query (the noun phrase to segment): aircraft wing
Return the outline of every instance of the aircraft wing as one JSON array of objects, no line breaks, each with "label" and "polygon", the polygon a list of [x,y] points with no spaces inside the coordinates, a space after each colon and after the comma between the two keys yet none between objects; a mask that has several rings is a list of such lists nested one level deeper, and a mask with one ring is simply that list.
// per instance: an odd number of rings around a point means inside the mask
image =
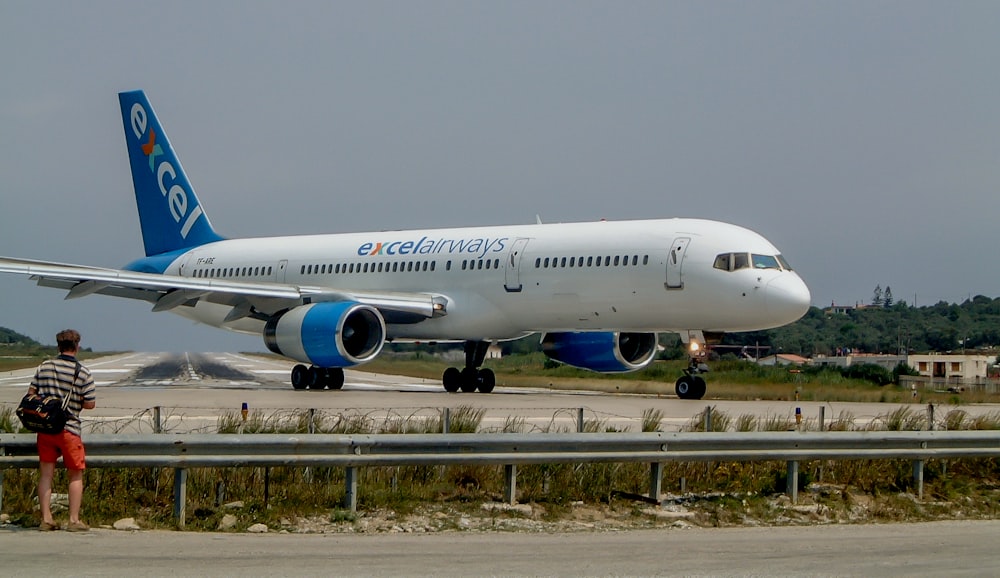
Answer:
[{"label": "aircraft wing", "polygon": [[233,307],[225,322],[251,317],[265,319],[279,311],[312,302],[353,301],[376,307],[388,323],[412,323],[447,314],[447,298],[441,295],[422,293],[343,291],[321,286],[305,286],[277,283],[187,277],[23,259],[0,257],[0,272],[28,275],[40,286],[67,290],[66,300],[94,294],[141,300],[151,303],[153,312],[166,311],[183,306],[193,306],[202,301]]}]

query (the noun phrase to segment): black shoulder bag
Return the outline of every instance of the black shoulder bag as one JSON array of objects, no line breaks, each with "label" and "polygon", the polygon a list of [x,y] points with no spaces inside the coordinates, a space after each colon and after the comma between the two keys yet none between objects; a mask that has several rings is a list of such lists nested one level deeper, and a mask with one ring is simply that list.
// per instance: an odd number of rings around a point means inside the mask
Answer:
[{"label": "black shoulder bag", "polygon": [[77,361],[69,395],[64,398],[52,395],[35,394],[29,393],[24,396],[16,410],[16,414],[25,428],[33,432],[50,434],[54,434],[63,431],[67,418],[67,409],[70,397],[73,393],[82,365]]}]

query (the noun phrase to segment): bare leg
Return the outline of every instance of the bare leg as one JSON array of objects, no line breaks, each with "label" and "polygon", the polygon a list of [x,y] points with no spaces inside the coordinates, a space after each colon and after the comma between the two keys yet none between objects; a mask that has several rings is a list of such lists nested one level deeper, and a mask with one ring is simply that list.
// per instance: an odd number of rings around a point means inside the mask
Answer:
[{"label": "bare leg", "polygon": [[38,486],[38,491],[39,505],[42,517],[42,521],[50,524],[54,524],[50,506],[52,490],[52,485],[56,463],[40,462],[40,474]]},{"label": "bare leg", "polygon": [[68,485],[69,505],[69,524],[80,523],[80,512],[84,487],[83,476],[85,470],[68,470],[69,486]]}]

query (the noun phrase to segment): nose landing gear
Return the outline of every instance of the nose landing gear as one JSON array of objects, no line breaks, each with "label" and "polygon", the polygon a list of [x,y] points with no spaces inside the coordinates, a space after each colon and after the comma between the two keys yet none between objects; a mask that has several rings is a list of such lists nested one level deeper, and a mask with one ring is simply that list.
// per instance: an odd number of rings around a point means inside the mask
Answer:
[{"label": "nose landing gear", "polygon": [[692,357],[688,366],[684,371],[684,375],[675,381],[675,391],[678,397],[682,399],[700,399],[705,395],[707,387],[704,379],[699,374],[709,372],[707,364],[700,362],[697,357]]}]

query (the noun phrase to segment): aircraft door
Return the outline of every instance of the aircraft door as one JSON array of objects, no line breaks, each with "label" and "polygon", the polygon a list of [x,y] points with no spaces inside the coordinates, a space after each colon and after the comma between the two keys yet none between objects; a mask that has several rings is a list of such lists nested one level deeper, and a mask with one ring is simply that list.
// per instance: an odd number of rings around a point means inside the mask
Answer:
[{"label": "aircraft door", "polygon": [[683,260],[691,238],[681,237],[675,239],[670,248],[667,258],[665,288],[669,290],[674,290],[683,289],[682,269]]},{"label": "aircraft door", "polygon": [[523,289],[519,276],[519,267],[524,249],[529,240],[528,238],[517,238],[512,245],[505,261],[505,290],[508,292],[519,292]]},{"label": "aircraft door", "polygon": [[276,282],[281,283],[285,283],[285,278],[288,261],[286,260],[280,260],[277,267],[276,276]]}]

